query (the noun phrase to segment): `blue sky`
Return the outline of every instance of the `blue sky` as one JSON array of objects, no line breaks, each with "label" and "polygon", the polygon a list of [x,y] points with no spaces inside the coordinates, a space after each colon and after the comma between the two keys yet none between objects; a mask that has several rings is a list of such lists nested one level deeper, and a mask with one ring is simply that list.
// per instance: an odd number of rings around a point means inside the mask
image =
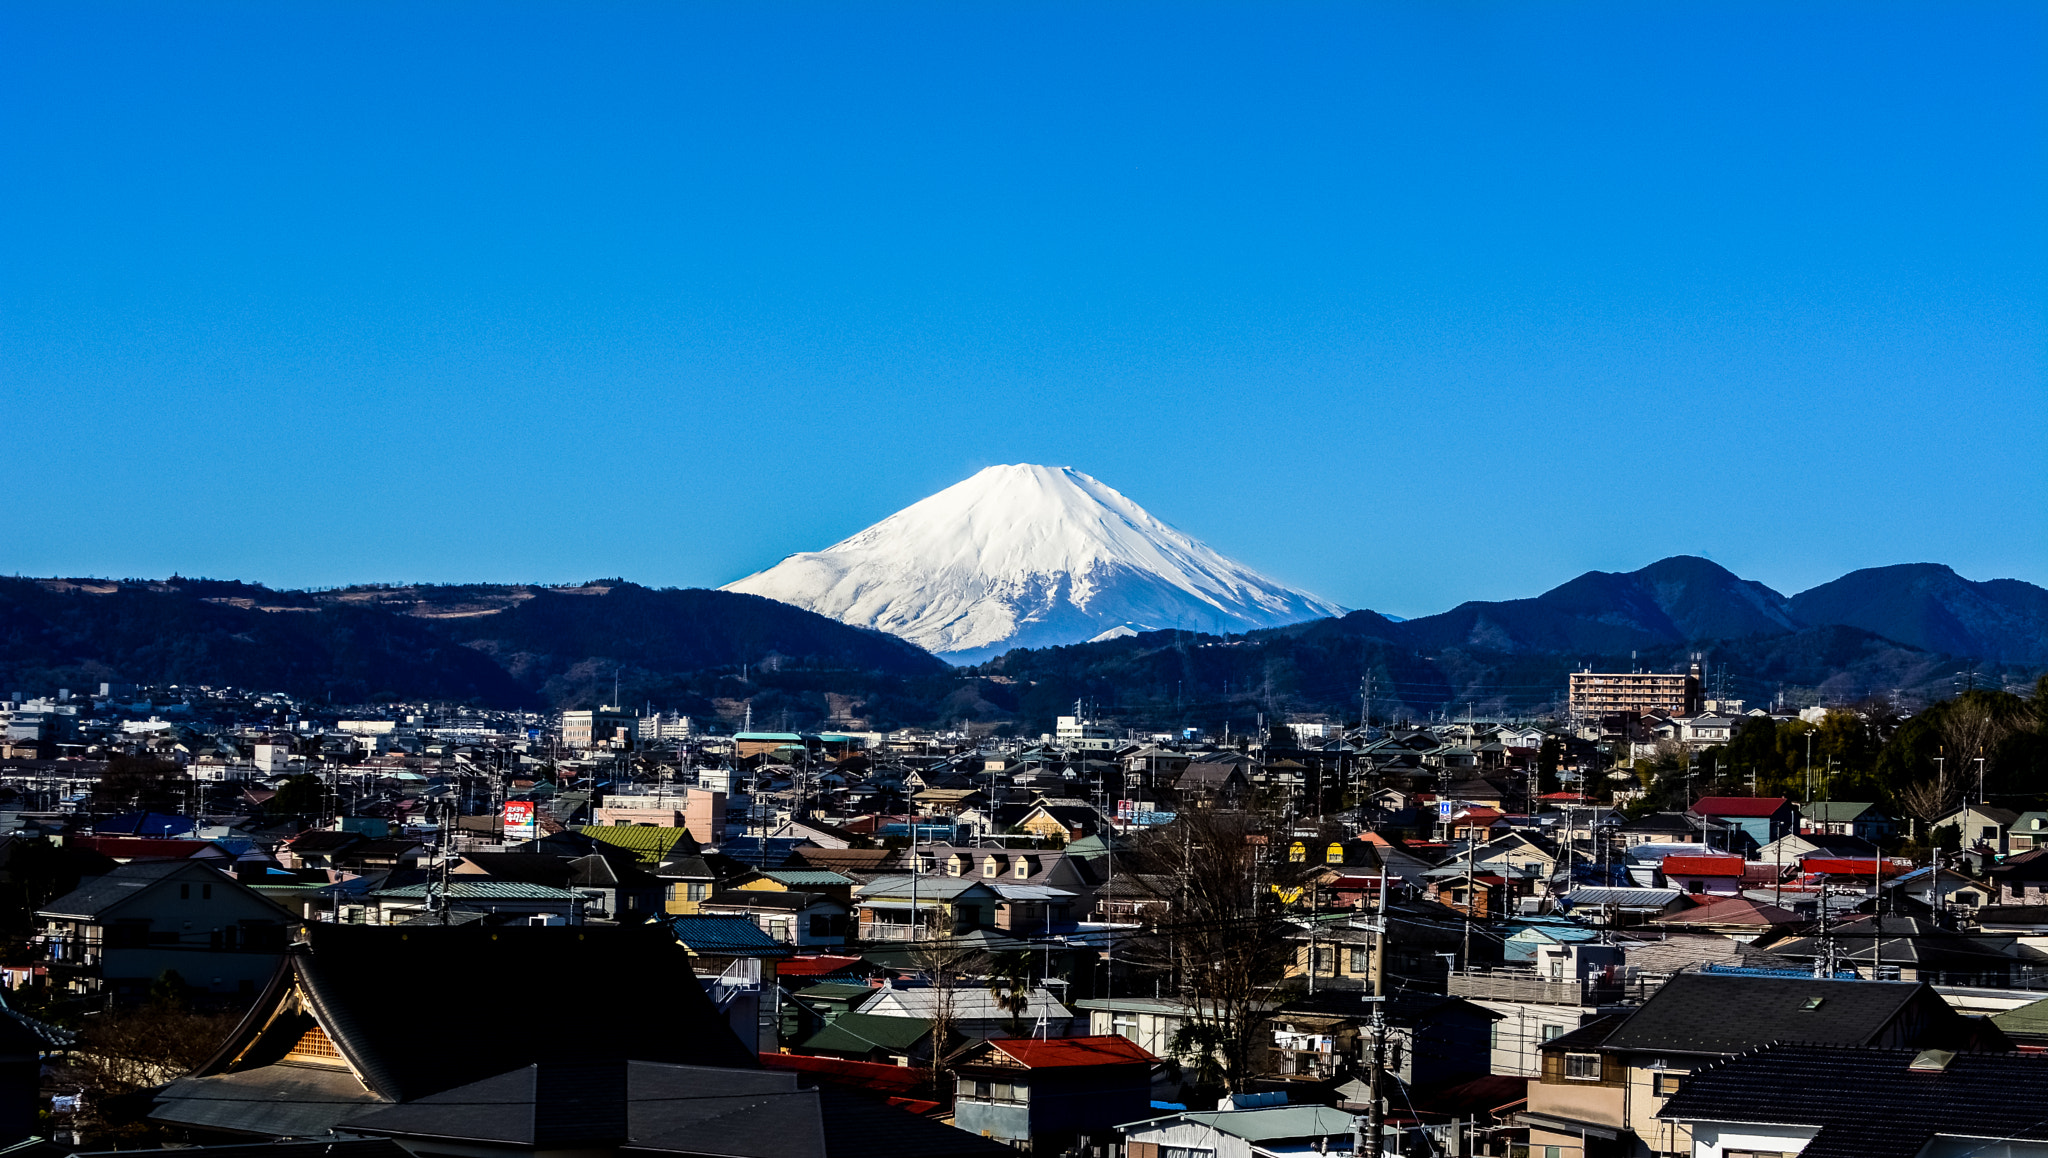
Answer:
[{"label": "blue sky", "polygon": [[29,574],[208,575],[286,584],[626,577],[655,585],[714,585],[837,539],[992,462],[1076,465],[1236,558],[1340,602],[1412,616],[1688,551],[1791,593],[1857,567],[1926,560],[2048,584],[2048,66],[2048,9],[2038,4],[1001,5],[44,3],[0,8],[0,477],[12,509],[0,570]]}]

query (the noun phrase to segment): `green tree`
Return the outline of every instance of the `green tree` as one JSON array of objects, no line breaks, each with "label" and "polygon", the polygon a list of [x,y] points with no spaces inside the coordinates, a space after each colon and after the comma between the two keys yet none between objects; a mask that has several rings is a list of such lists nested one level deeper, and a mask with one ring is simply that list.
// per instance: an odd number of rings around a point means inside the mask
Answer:
[{"label": "green tree", "polygon": [[308,773],[302,773],[287,777],[279,786],[267,809],[272,815],[306,821],[325,814],[328,807],[328,789],[318,776]]}]

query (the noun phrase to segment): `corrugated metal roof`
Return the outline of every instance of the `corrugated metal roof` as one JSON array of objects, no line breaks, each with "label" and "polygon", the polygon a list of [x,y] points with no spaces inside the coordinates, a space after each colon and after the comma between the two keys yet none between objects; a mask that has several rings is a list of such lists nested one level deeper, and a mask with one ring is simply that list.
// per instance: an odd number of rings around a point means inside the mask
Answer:
[{"label": "corrugated metal roof", "polygon": [[[581,900],[580,894],[566,889],[515,881],[451,879],[446,887],[447,896],[460,900]],[[430,890],[440,889],[440,885],[423,883],[376,891],[372,897],[408,899],[426,897]]]}]

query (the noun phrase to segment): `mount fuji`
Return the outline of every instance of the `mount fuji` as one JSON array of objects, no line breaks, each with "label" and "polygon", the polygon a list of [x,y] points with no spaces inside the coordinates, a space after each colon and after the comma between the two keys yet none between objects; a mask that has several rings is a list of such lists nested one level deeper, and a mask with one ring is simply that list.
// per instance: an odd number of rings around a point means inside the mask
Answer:
[{"label": "mount fuji", "polygon": [[1041,647],[1095,641],[1170,627],[1210,633],[1239,632],[1346,614],[1344,608],[1254,572],[1161,521],[1109,486],[1072,468],[1019,464],[990,467],[821,551],[801,553],[722,588],[778,600],[846,622],[895,634],[960,665],[978,663],[1016,647]]}]

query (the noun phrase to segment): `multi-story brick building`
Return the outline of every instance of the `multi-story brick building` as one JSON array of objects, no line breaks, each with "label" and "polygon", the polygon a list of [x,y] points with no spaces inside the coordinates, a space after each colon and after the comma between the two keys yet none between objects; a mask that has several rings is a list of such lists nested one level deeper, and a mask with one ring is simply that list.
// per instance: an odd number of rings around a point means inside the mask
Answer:
[{"label": "multi-story brick building", "polygon": [[1659,708],[1675,716],[1692,716],[1701,712],[1703,699],[1699,669],[1695,664],[1688,673],[1602,673],[1575,671],[1570,674],[1569,704],[1572,717],[1581,720],[1596,720],[1606,715],[1625,714],[1633,715]]}]

